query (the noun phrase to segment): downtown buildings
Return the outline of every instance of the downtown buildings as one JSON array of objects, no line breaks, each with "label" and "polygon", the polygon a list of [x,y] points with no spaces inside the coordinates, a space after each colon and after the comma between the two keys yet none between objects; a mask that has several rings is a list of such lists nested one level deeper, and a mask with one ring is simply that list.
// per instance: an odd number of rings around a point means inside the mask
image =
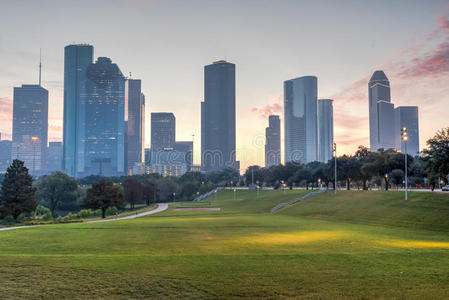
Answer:
[{"label": "downtown buildings", "polygon": [[327,163],[333,156],[334,131],[333,118],[333,100],[329,99],[319,99],[318,102],[318,159],[321,162]]},{"label": "downtown buildings", "polygon": [[407,154],[414,156],[419,155],[419,134],[418,107],[414,106],[400,106],[395,109],[394,105],[391,101],[390,83],[387,77],[383,71],[377,69],[373,74],[368,84],[369,96],[369,115],[370,145],[371,151],[385,150],[392,149],[397,149],[403,152],[406,150],[401,140],[401,128],[406,126],[409,136]]},{"label": "downtown buildings", "polygon": [[266,129],[265,155],[265,167],[269,167],[279,165],[281,162],[281,151],[280,120],[279,116],[275,115],[269,115],[269,125]]},{"label": "downtown buildings", "polygon": [[239,169],[239,164],[236,160],[236,114],[235,65],[224,60],[220,60],[204,67],[204,100],[201,104],[201,160],[202,170],[206,172],[215,171],[225,168],[230,168]]}]

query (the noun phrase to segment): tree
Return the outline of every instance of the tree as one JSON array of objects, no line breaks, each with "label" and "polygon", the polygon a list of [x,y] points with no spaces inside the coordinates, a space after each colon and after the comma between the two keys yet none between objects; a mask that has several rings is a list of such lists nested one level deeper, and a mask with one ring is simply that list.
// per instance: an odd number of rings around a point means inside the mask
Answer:
[{"label": "tree", "polygon": [[435,136],[427,141],[428,148],[423,151],[424,155],[425,155],[426,167],[427,172],[433,177],[440,176],[446,183],[448,182],[449,168],[449,127],[447,127],[438,131]]},{"label": "tree", "polygon": [[392,181],[396,186],[397,187],[401,184],[402,184],[404,177],[404,171],[401,169],[395,169],[391,171],[390,176]]},{"label": "tree", "polygon": [[108,208],[114,206],[121,206],[124,202],[124,193],[121,187],[115,184],[104,179],[100,181],[92,184],[92,185],[87,191],[86,196],[84,200],[83,207],[85,208],[98,209],[102,209],[102,218],[105,218],[105,213]]},{"label": "tree", "polygon": [[61,203],[68,203],[76,201],[77,197],[77,180],[61,172],[57,172],[45,177],[37,182],[36,187],[36,200],[42,205],[50,209],[53,217],[57,216],[56,215],[56,210]]},{"label": "tree", "polygon": [[142,202],[143,198],[143,191],[141,183],[134,177],[128,177],[123,183],[125,197],[126,203],[127,201],[130,205],[132,210],[134,208],[136,203]]},{"label": "tree", "polygon": [[149,203],[153,203],[157,202],[158,195],[159,191],[158,192],[157,184],[153,181],[149,180],[145,180],[142,185],[143,195],[143,199],[148,207],[151,204]]},{"label": "tree", "polygon": [[21,213],[29,213],[34,212],[37,207],[37,203],[35,199],[35,188],[32,187],[32,177],[28,174],[28,170],[22,161],[15,159],[10,167],[8,168],[3,181],[0,193],[0,214],[3,216],[11,215],[16,221]]}]

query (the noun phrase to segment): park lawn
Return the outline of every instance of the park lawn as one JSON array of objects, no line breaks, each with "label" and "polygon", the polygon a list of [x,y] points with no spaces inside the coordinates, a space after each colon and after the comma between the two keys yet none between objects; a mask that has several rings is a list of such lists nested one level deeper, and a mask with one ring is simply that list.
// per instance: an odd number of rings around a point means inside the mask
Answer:
[{"label": "park lawn", "polygon": [[140,219],[90,224],[63,224],[0,232],[0,294],[2,299],[25,298],[70,299],[177,298],[322,298],[326,299],[373,298],[449,298],[449,224],[443,217],[448,208],[449,196],[429,193],[412,193],[409,202],[405,202],[400,192],[340,192],[335,196],[329,193],[310,198],[272,214],[268,211],[276,205],[307,193],[307,191],[294,190],[290,191],[260,191],[258,199],[255,191],[237,191],[235,201],[232,191],[224,191],[204,201],[204,207],[220,207],[221,211],[172,211],[181,203],[171,203],[168,211]]}]

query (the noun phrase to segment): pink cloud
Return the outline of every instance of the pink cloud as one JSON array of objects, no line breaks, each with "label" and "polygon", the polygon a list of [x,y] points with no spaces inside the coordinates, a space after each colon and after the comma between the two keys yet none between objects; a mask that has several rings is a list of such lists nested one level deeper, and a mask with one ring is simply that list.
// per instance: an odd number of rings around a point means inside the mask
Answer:
[{"label": "pink cloud", "polygon": [[273,98],[271,102],[275,102],[271,104],[266,104],[265,106],[259,107],[255,107],[251,108],[250,112],[254,114],[257,114],[260,118],[265,119],[266,119],[271,115],[276,115],[282,114],[283,110],[283,101],[282,94],[278,96]]}]

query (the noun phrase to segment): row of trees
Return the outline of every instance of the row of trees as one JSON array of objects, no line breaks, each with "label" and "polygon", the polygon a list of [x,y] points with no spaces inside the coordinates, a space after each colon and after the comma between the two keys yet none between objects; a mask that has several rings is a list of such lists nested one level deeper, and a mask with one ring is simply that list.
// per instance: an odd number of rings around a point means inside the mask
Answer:
[{"label": "row of trees", "polygon": [[[355,154],[337,157],[337,177],[339,184],[343,184],[349,189],[353,186],[366,189],[373,185],[383,185],[387,191],[391,184],[398,186],[403,185],[404,177],[405,155],[391,149],[386,151],[370,152],[366,147],[360,146]],[[278,187],[283,183],[290,187],[296,186],[313,187],[322,182],[326,187],[333,186],[335,169],[333,159],[327,163],[313,162],[307,164],[289,163],[268,168],[262,168],[258,166],[252,166],[247,169],[244,177],[247,184],[254,182],[262,185]],[[449,170],[449,127],[437,132],[436,136],[427,141],[428,148],[423,151],[423,156],[412,157],[408,154],[407,161],[409,184],[415,186],[423,186],[427,185],[434,188],[440,178],[447,185]]]}]

